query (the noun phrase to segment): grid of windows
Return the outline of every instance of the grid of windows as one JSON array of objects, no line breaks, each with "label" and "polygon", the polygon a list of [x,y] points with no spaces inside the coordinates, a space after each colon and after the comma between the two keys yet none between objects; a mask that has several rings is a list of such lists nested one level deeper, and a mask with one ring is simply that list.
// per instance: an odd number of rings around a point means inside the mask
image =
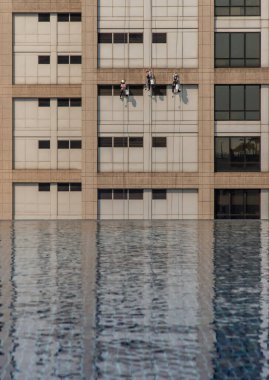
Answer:
[{"label": "grid of windows", "polygon": [[106,44],[110,44],[112,43],[116,44],[133,43],[139,43],[137,44],[143,43],[144,38],[143,37],[143,33],[136,32],[134,33],[121,33],[117,32],[113,33],[109,33],[105,32],[106,33],[100,32],[102,33],[98,33],[98,43]]},{"label": "grid of windows", "polygon": [[221,172],[242,171],[260,171],[260,137],[215,137],[215,172],[223,171]]},{"label": "grid of windows", "polygon": [[260,219],[260,190],[254,189],[249,190],[237,189],[216,189],[215,192],[215,219]]},{"label": "grid of windows", "polygon": [[260,120],[260,85],[215,85],[215,120]]},{"label": "grid of windows", "polygon": [[143,200],[144,192],[144,190],[142,189],[99,189],[98,192],[98,199],[101,200],[111,200],[113,199],[118,200],[122,199],[127,200],[127,199],[134,200]]},{"label": "grid of windows", "polygon": [[215,15],[218,16],[259,16],[260,14],[260,0],[215,0]]},{"label": "grid of windows", "polygon": [[261,57],[261,40],[260,33],[215,33],[215,67],[259,67],[261,63],[260,59]]},{"label": "grid of windows", "polygon": [[[120,86],[118,85],[98,85],[98,96],[119,96],[120,94]],[[129,95],[132,96],[143,96],[144,92],[144,85],[134,85],[130,84],[129,86],[128,84],[129,91]]]},{"label": "grid of windows", "polygon": [[101,148],[113,147],[118,148],[127,148],[128,146],[131,148],[142,148],[143,146],[143,137],[139,136],[135,137],[125,137],[119,136],[121,137],[99,137],[98,140],[98,147]]}]

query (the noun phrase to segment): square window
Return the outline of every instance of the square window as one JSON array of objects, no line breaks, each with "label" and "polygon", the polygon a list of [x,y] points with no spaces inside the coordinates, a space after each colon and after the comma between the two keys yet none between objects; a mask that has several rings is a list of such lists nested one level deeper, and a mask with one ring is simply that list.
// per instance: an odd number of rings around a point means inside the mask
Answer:
[{"label": "square window", "polygon": [[114,33],[113,36],[113,42],[117,44],[121,44],[129,42],[128,41],[128,34],[126,33]]},{"label": "square window", "polygon": [[50,183],[39,183],[38,186],[38,191],[43,192],[49,192],[50,190]]},{"label": "square window", "polygon": [[167,193],[166,189],[153,189],[152,192],[152,199],[155,200],[166,200],[167,194]]},{"label": "square window", "polygon": [[58,58],[58,64],[69,64],[69,56],[67,55],[60,55],[56,58]]},{"label": "square window", "polygon": [[127,198],[127,190],[125,189],[114,189],[113,192],[113,199],[118,200],[126,200]]},{"label": "square window", "polygon": [[69,192],[69,183],[58,183],[57,186],[57,190],[60,191]]},{"label": "square window", "polygon": [[38,16],[38,22],[50,22],[50,13],[39,13]]},{"label": "square window", "polygon": [[152,147],[155,148],[166,148],[167,146],[167,144],[166,137],[152,137]]},{"label": "square window", "polygon": [[112,137],[99,137],[98,140],[98,145],[99,149],[101,147],[112,147]]},{"label": "square window", "polygon": [[144,94],[144,86],[142,85],[130,85],[129,88],[129,92],[130,96],[143,96]]},{"label": "square window", "polygon": [[112,96],[112,85],[99,85],[98,88],[98,96]]},{"label": "square window", "polygon": [[69,107],[69,98],[59,98],[58,97],[57,102],[58,107]]},{"label": "square window", "polygon": [[43,56],[38,56],[38,64],[50,64],[50,56],[48,55],[41,55]]},{"label": "square window", "polygon": [[100,200],[104,199],[105,200],[112,200],[112,189],[99,189],[98,192],[98,199]]},{"label": "square window", "polygon": [[98,43],[102,43],[106,44],[108,43],[112,43],[112,33],[98,33]]},{"label": "square window", "polygon": [[58,145],[58,149],[69,149],[69,140],[58,140],[57,147]]},{"label": "square window", "polygon": [[114,147],[119,148],[124,148],[128,147],[128,138],[126,137],[114,137]]},{"label": "square window", "polygon": [[38,107],[50,107],[50,98],[39,98],[38,101]]},{"label": "square window", "polygon": [[143,148],[143,137],[129,137],[129,147],[132,148]]},{"label": "square window", "polygon": [[152,33],[152,43],[167,43],[167,34],[165,33]]},{"label": "square window", "polygon": [[129,199],[132,200],[143,200],[143,198],[144,190],[142,189],[130,189],[129,192]]},{"label": "square window", "polygon": [[57,20],[58,18],[58,22],[69,22],[69,13],[58,13]]},{"label": "square window", "polygon": [[71,98],[70,101],[70,106],[73,107],[81,107],[81,98]]},{"label": "square window", "polygon": [[41,149],[50,149],[50,140],[39,140],[38,143],[38,148]]},{"label": "square window", "polygon": [[81,149],[81,140],[71,140],[70,143],[70,149]]},{"label": "square window", "polygon": [[129,43],[139,43],[139,44],[143,43],[143,33],[129,33]]},{"label": "square window", "polygon": [[82,191],[82,187],[81,183],[70,183],[70,191]]},{"label": "square window", "polygon": [[75,56],[70,56],[70,64],[81,64],[82,62],[82,57],[79,55],[73,55]]},{"label": "square window", "polygon": [[70,16],[70,21],[73,22],[81,22],[81,13],[71,13]]}]

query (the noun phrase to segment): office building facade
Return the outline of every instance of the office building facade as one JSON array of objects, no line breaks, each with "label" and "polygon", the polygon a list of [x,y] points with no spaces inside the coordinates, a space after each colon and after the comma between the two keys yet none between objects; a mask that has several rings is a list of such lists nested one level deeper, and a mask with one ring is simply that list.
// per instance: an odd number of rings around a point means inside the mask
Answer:
[{"label": "office building facade", "polygon": [[[0,0],[0,35],[1,45],[0,68],[1,95],[0,219],[235,219],[269,219],[269,8],[267,0],[52,0],[48,2],[36,0]],[[150,68],[156,81],[150,90],[145,88],[146,72]],[[180,76],[180,93],[172,93],[172,77],[175,72]],[[128,95],[120,97],[120,82],[126,80]]]}]

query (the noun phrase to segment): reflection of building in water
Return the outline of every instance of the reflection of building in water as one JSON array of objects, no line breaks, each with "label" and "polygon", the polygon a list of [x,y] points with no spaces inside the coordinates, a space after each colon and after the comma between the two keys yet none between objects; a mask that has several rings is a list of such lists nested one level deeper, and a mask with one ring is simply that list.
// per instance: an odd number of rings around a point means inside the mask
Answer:
[{"label": "reflection of building in water", "polygon": [[[65,222],[52,222],[48,224],[43,222],[28,222],[24,224],[16,224],[12,231],[12,249],[3,253],[12,269],[11,276],[4,279],[6,284],[10,284],[10,325],[7,334],[7,342],[10,342],[9,346],[4,348],[7,354],[6,359],[10,364],[8,373],[10,378],[36,380],[37,378],[50,379],[70,378],[75,379],[90,378],[91,367],[88,362],[91,350],[94,296],[92,298],[92,289],[94,282],[95,238],[94,225],[72,224]],[[7,259],[10,254],[12,259]]]},{"label": "reflection of building in water", "polygon": [[[212,286],[212,252],[211,247],[212,235],[210,227],[199,230],[196,223],[182,224],[154,224],[152,229],[149,224],[134,223],[127,226],[120,222],[101,224],[98,229],[96,323],[96,341],[94,365],[96,378],[104,378],[108,376],[119,379],[127,378],[140,379],[144,377],[150,379],[156,376],[162,378],[173,378],[196,379],[200,376],[210,373],[212,344],[213,339],[210,327],[212,320],[212,293],[208,288]],[[209,250],[203,261],[202,256],[206,250]]]},{"label": "reflection of building in water", "polygon": [[215,252],[214,267],[215,279],[214,322],[216,337],[214,369],[214,379],[218,380],[228,378],[234,378],[267,379],[269,375],[268,358],[268,264],[268,225],[253,223],[240,223],[233,224],[215,223]]}]

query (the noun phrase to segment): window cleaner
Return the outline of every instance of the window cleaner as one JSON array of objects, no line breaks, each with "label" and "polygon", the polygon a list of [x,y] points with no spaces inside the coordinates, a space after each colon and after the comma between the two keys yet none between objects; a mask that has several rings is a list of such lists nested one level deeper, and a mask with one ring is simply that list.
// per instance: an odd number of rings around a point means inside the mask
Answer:
[{"label": "window cleaner", "polygon": [[146,83],[145,87],[149,92],[153,86],[154,88],[155,83],[155,79],[153,74],[151,70],[150,69],[146,71]]},{"label": "window cleaner", "polygon": [[173,94],[177,94],[181,92],[180,86],[180,82],[179,75],[176,73],[173,74],[172,85],[172,92]]},{"label": "window cleaner", "polygon": [[123,96],[127,96],[129,95],[129,91],[127,87],[127,85],[125,81],[126,80],[122,80],[120,86],[120,99],[123,99]]}]

